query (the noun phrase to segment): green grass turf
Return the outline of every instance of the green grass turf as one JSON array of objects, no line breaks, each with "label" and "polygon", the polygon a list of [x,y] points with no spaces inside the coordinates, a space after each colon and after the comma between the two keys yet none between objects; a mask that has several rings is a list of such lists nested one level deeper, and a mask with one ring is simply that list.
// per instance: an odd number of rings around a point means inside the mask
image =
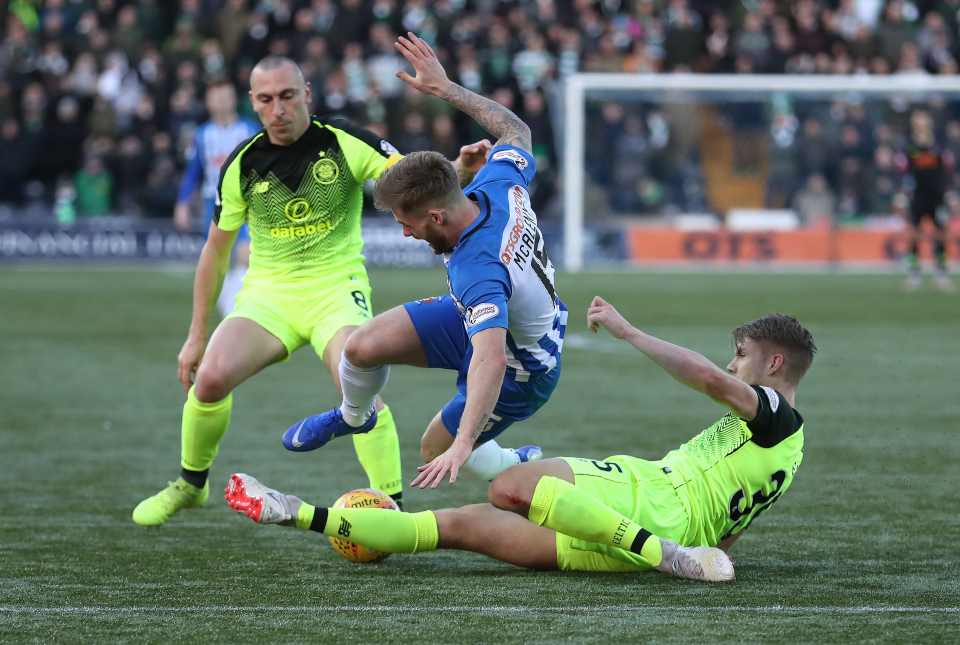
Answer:
[{"label": "green grass turf", "polygon": [[[177,475],[182,391],[176,379],[176,360],[190,317],[191,273],[172,271],[5,270],[0,275],[0,641],[7,642],[565,642],[955,642],[960,621],[960,498],[959,299],[931,291],[904,295],[897,275],[696,275],[598,274],[558,276],[559,292],[571,309],[563,376],[552,401],[533,418],[509,430],[502,445],[542,444],[548,455],[603,457],[620,452],[656,459],[720,417],[721,407],[680,386],[625,344],[586,332],[584,308],[595,293],[604,295],[641,328],[695,349],[724,366],[730,357],[729,330],[772,309],[796,314],[812,331],[822,352],[799,392],[798,407],[806,418],[806,455],[792,489],[735,546],[739,582],[715,586],[648,574],[532,573],[469,554],[450,552],[392,557],[377,566],[349,565],[318,535],[253,524],[230,510],[218,494],[201,510],[181,514],[159,529],[138,528],[129,518],[134,505]],[[218,491],[230,472],[249,472],[271,486],[323,505],[366,482],[347,439],[310,454],[284,452],[279,435],[295,420],[338,404],[329,376],[307,348],[286,364],[272,367],[237,389],[233,421],[211,475]],[[400,425],[406,479],[413,479],[421,431],[453,391],[453,373],[397,368],[385,393]],[[445,291],[443,272],[438,270],[372,271],[376,309]],[[483,501],[482,485],[465,481],[435,491],[407,491],[408,511]]]}]

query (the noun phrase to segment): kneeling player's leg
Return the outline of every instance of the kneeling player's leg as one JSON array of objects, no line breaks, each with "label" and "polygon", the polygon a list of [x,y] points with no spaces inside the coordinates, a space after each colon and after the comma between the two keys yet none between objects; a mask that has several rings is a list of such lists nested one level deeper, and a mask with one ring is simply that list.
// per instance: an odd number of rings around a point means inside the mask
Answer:
[{"label": "kneeling player's leg", "polygon": [[537,524],[572,537],[628,550],[641,555],[656,567],[664,559],[660,539],[639,525],[586,492],[576,488],[573,469],[563,459],[549,459],[511,468],[498,475],[489,488],[488,495],[493,506],[520,514]]},{"label": "kneeling player's leg", "polygon": [[[369,478],[370,486],[389,495],[402,505],[402,479],[399,441],[396,426],[389,407],[377,395],[376,406],[378,415],[376,426],[367,433],[353,435],[354,446],[359,460]],[[322,360],[330,372],[339,391],[343,393],[342,359],[344,344],[359,327],[350,326],[341,328],[330,340],[322,352]]]},{"label": "kneeling player's leg", "polygon": [[489,504],[475,504],[456,509],[435,510],[439,532],[438,549],[452,549],[476,552],[516,566],[540,570],[558,570],[556,532],[537,525],[515,514],[501,510]]}]

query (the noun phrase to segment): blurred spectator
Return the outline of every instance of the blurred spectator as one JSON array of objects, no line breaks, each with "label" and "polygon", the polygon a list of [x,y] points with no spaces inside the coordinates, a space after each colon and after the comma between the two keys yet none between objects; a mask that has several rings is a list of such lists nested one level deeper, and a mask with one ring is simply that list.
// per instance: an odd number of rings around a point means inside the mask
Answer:
[{"label": "blurred spectator", "polygon": [[126,5],[120,9],[117,15],[117,24],[112,34],[112,42],[114,46],[125,54],[128,61],[135,63],[139,60],[139,54],[144,36],[137,23],[137,11],[133,5]]},{"label": "blurred spectator", "polygon": [[914,43],[910,42],[904,42],[901,47],[901,51],[897,71],[897,75],[925,75],[929,73],[922,67],[918,49]]},{"label": "blurred spectator", "polygon": [[116,210],[123,212],[131,212],[139,210],[143,185],[143,179],[147,174],[151,164],[151,159],[146,150],[143,140],[132,134],[122,138],[118,146],[116,160],[113,173],[116,179]]},{"label": "blurred spectator", "polygon": [[196,32],[194,20],[187,16],[182,16],[177,21],[175,31],[164,44],[162,50],[164,61],[168,68],[175,68],[182,62],[186,60],[196,60],[199,56],[202,40]]},{"label": "blurred spectator", "polygon": [[[734,172],[738,174],[756,174],[760,169],[764,133],[763,120],[764,105],[755,101],[737,101],[727,105],[726,113],[732,124],[734,136],[732,162]],[[739,74],[749,74],[754,72],[754,59],[741,54],[735,61],[735,71]]]},{"label": "blurred spectator", "polygon": [[647,167],[646,163],[648,144],[643,132],[643,121],[637,116],[632,115],[625,118],[622,134],[617,138],[613,151],[614,192],[612,199],[613,207],[622,212],[634,212],[644,209],[641,192],[641,180],[647,176]]},{"label": "blurred spectator", "polygon": [[156,159],[152,168],[147,176],[146,185],[143,191],[144,215],[153,218],[168,218],[176,204],[179,181],[177,169],[171,158],[164,156]]},{"label": "blurred spectator", "polygon": [[349,42],[344,48],[343,57],[341,65],[346,86],[346,93],[348,101],[358,103],[365,101],[369,95],[369,79],[366,66],[363,59],[363,50],[361,44],[354,42]]},{"label": "blurred spectator", "polygon": [[56,79],[64,75],[69,70],[69,62],[63,52],[63,47],[59,42],[53,41],[45,44],[38,62],[37,67],[38,71],[43,75],[46,84],[52,85]]},{"label": "blurred spectator", "polygon": [[77,98],[68,95],[58,99],[53,118],[45,130],[44,150],[55,150],[56,154],[41,155],[40,161],[46,166],[44,170],[45,179],[52,181],[62,175],[73,175],[79,170],[83,141],[86,135],[86,129],[82,120],[81,105]]},{"label": "blurred spectator", "polygon": [[111,213],[113,182],[113,176],[106,167],[102,158],[91,154],[86,160],[80,172],[76,175],[75,184],[77,195],[77,205],[80,214],[89,217],[105,216]]},{"label": "blurred spectator", "polygon": [[23,189],[24,181],[29,173],[37,151],[31,140],[23,134],[19,123],[13,117],[7,117],[0,126],[0,204],[7,204],[20,205],[23,200]]},{"label": "blurred spectator", "polygon": [[[513,62],[513,70],[521,92],[531,91],[542,85],[546,77],[553,72],[554,65],[553,56],[547,51],[545,38],[539,34],[534,32],[528,37],[525,49],[517,53]],[[614,71],[622,71],[622,62],[620,68]]]},{"label": "blurred spectator", "polygon": [[412,152],[430,150],[430,140],[426,133],[426,123],[424,118],[419,112],[412,112],[407,115],[404,121],[404,133],[395,140],[395,144],[399,151],[404,154],[408,154]]},{"label": "blurred spectator", "polygon": [[836,142],[825,132],[820,120],[811,115],[804,120],[801,134],[799,140],[799,152],[800,166],[799,170],[805,177],[815,173],[824,176],[829,180],[834,176],[837,154]]},{"label": "blurred spectator", "polygon": [[660,19],[665,29],[665,36],[664,45],[666,69],[679,71],[679,68],[690,72],[697,64],[703,54],[704,45],[701,31],[703,27],[703,22],[701,16],[689,6],[689,0],[670,0],[667,9],[661,14]]},{"label": "blurred spectator", "polygon": [[767,168],[768,178],[764,205],[769,208],[785,208],[790,202],[797,187],[798,157],[798,145],[797,140],[798,120],[791,112],[779,111],[774,116],[767,142]]},{"label": "blurred spectator", "polygon": [[88,118],[87,125],[87,130],[90,137],[115,137],[118,131],[116,114],[109,100],[102,96],[98,96],[94,99],[93,108]]},{"label": "blurred spectator", "polygon": [[819,173],[814,173],[808,177],[805,187],[799,191],[793,200],[792,207],[797,213],[802,223],[809,226],[823,227],[832,225],[836,212],[837,201],[824,176]]},{"label": "blurred spectator", "polygon": [[483,78],[479,64],[477,60],[475,48],[470,45],[461,45],[457,52],[457,58],[458,64],[455,77],[460,85],[473,92],[478,93],[483,93]]},{"label": "blurred spectator", "polygon": [[428,149],[434,150],[441,153],[449,159],[454,160],[459,156],[459,150],[460,146],[458,145],[453,121],[450,117],[444,115],[437,117],[434,121],[431,140]]},{"label": "blurred spectator", "polygon": [[765,29],[762,17],[757,13],[748,13],[744,21],[743,29],[738,35],[732,52],[735,57],[744,57],[750,60],[754,69],[765,72],[771,65],[773,44]]},{"label": "blurred spectator", "polygon": [[238,57],[240,42],[247,28],[249,17],[246,0],[227,0],[224,6],[216,16],[217,34],[226,62],[231,63]]},{"label": "blurred spectator", "polygon": [[0,67],[13,79],[21,78],[37,69],[40,54],[37,44],[19,18],[12,14],[7,21],[7,28],[5,37],[0,42]]},{"label": "blurred spectator", "polygon": [[[369,13],[365,8],[361,0],[341,0],[341,4],[334,17],[327,36],[330,44],[336,53],[342,52],[347,43],[353,43],[362,42],[369,32],[369,27],[371,22]],[[406,6],[410,7],[420,0],[411,0]],[[405,30],[413,28],[405,26]]]},{"label": "blurred spectator", "polygon": [[[589,72],[608,73],[623,72],[626,58],[624,54],[616,44],[612,35],[606,34],[600,38],[597,51],[588,53],[584,61],[584,70]],[[525,79],[517,69],[518,80],[522,89],[528,89],[541,83],[542,75],[533,84],[529,78]],[[520,58],[519,54],[515,62],[515,68]],[[550,71],[547,67],[544,72]]]},{"label": "blurred spectator", "polygon": [[24,90],[21,102],[22,125],[25,132],[37,136],[41,135],[45,125],[47,113],[48,101],[47,94],[42,84],[38,82],[30,83]]},{"label": "blurred spectator", "polygon": [[831,40],[830,35],[824,30],[817,13],[817,4],[812,0],[800,0],[793,6],[793,13],[796,25],[795,32],[795,51],[813,56],[828,50]]},{"label": "blurred spectator", "polygon": [[162,1],[154,0],[137,0],[136,10],[137,22],[137,27],[151,46],[156,47],[162,44],[169,30],[169,17]]},{"label": "blurred spectator", "polygon": [[899,183],[895,166],[893,150],[887,146],[878,146],[873,154],[872,165],[866,174],[864,195],[865,200],[860,211],[866,214],[888,214],[892,212],[893,206],[893,200],[899,189]]},{"label": "blurred spectator", "polygon": [[493,20],[490,25],[489,31],[487,36],[488,40],[484,48],[483,71],[483,78],[484,88],[488,90],[497,87],[511,85],[512,59],[513,52],[508,29],[500,20]]},{"label": "blurred spectator", "polygon": [[197,79],[204,83],[207,83],[217,79],[221,79],[227,76],[226,62],[225,57],[218,41],[214,39],[205,39],[201,46],[201,56],[202,78]]},{"label": "blurred spectator", "polygon": [[883,18],[876,31],[878,53],[892,66],[900,60],[903,45],[913,39],[915,35],[915,28],[904,20],[905,6],[901,0],[888,0],[883,13]]},{"label": "blurred spectator", "polygon": [[13,88],[10,82],[6,80],[0,79],[0,120],[4,120],[14,115],[16,109]]},{"label": "blurred spectator", "polygon": [[[562,94],[563,79],[578,71],[642,73],[675,72],[841,74],[957,75],[959,0],[815,0],[730,2],[693,0],[541,0],[526,2],[443,0],[25,0],[6,13],[0,34],[0,124],[12,119],[3,146],[33,150],[58,149],[58,155],[42,155],[19,170],[20,186],[3,190],[17,195],[25,182],[52,207],[60,177],[78,173],[82,154],[98,156],[116,181],[114,210],[161,200],[184,167],[183,154],[197,125],[207,118],[200,96],[207,82],[224,77],[245,92],[253,64],[270,51],[298,60],[313,89],[313,113],[345,117],[382,133],[407,151],[435,146],[451,156],[465,143],[489,136],[471,120],[400,82],[394,71],[409,67],[393,46],[397,34],[412,30],[434,46],[451,79],[514,110],[532,126],[538,174],[529,191],[537,209],[553,198],[558,177],[551,108]],[[887,162],[905,149],[910,100],[902,98],[869,101],[863,106],[802,100],[795,108],[763,103],[726,104],[708,113],[692,103],[589,102],[586,144],[588,190],[610,190],[614,209],[625,212],[670,212],[674,209],[707,208],[701,158],[710,119],[718,115],[734,142],[734,166],[765,182],[768,205],[791,204],[801,178],[822,174],[842,216],[889,209],[890,185],[900,181]],[[927,103],[939,131],[960,150],[957,103],[931,97]],[[255,116],[246,100],[239,105],[243,115]]]}]

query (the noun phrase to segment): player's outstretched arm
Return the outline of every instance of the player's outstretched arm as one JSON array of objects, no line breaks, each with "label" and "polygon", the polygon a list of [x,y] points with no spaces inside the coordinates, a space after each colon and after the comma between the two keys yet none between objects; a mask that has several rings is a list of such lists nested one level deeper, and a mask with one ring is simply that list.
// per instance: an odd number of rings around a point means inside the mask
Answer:
[{"label": "player's outstretched arm", "polygon": [[395,46],[405,58],[412,64],[416,72],[416,76],[412,77],[404,71],[398,71],[395,75],[422,92],[435,95],[453,105],[473,118],[490,133],[499,138],[495,145],[511,145],[527,152],[532,152],[532,141],[529,127],[512,112],[499,104],[476,94],[450,81],[430,45],[412,33],[408,33],[408,38],[400,37]]},{"label": "player's outstretched arm", "polygon": [[749,421],[755,418],[759,401],[756,392],[746,383],[719,368],[705,357],[693,351],[656,338],[635,328],[611,305],[597,295],[588,310],[588,325],[591,332],[596,333],[602,324],[614,337],[626,340],[656,363],[679,382],[708,396],[729,409],[742,419]]},{"label": "player's outstretched arm", "polygon": [[471,339],[474,351],[467,375],[467,399],[454,442],[445,452],[429,463],[417,469],[421,472],[411,485],[415,486],[436,488],[446,474],[450,473],[450,484],[455,482],[460,468],[469,458],[480,435],[485,429],[496,404],[502,385],[507,363],[505,351],[506,328],[492,327],[475,333]]},{"label": "player's outstretched arm", "polygon": [[205,349],[209,322],[213,307],[218,297],[230,263],[231,251],[239,231],[223,231],[212,222],[207,240],[201,253],[194,282],[193,314],[188,337],[178,357],[178,377],[187,392],[193,382],[194,375],[202,359]]}]

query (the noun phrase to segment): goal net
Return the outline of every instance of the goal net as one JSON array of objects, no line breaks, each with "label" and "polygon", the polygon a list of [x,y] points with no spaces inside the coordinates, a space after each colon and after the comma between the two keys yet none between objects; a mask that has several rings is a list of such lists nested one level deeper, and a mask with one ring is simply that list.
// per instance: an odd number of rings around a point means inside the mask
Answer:
[{"label": "goal net", "polygon": [[[936,213],[945,223],[956,206],[960,178],[951,161],[960,154],[960,77],[920,75],[890,76],[836,76],[653,74],[574,74],[565,79],[563,109],[563,265],[572,272],[601,263],[660,265],[721,262],[764,266],[780,264],[828,265],[840,263],[893,266],[907,246],[906,219],[914,194],[916,172],[927,162],[919,154],[936,155],[943,168],[942,202]],[[929,118],[932,146],[917,142],[914,130]],[[960,251],[960,232],[952,228],[947,253]]]}]

